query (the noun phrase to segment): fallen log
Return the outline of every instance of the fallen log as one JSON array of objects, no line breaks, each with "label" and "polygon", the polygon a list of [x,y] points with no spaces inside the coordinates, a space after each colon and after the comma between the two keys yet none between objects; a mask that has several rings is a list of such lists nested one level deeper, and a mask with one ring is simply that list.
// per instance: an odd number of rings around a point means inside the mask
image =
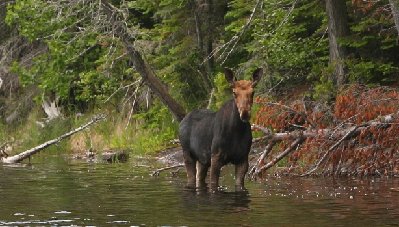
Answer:
[{"label": "fallen log", "polygon": [[71,136],[74,134],[87,128],[93,124],[106,118],[104,114],[100,114],[93,117],[90,121],[83,125],[56,138],[48,141],[35,147],[25,151],[19,154],[7,157],[1,157],[0,162],[10,164],[14,163],[18,163],[26,159],[44,149],[48,147],[61,141],[62,140]]},{"label": "fallen log", "polygon": [[[170,166],[154,170],[151,174],[151,176],[159,176],[159,174],[163,171],[164,171],[177,168],[184,167],[184,164],[179,164],[171,166]],[[179,170],[180,169],[176,170],[179,171]],[[173,171],[172,174],[174,174]]]},{"label": "fallen log", "polygon": [[[331,129],[312,129],[298,130],[290,132],[274,133],[269,129],[258,125],[252,125],[252,129],[257,129],[262,131],[265,135],[261,139],[267,141],[267,146],[260,156],[256,163],[251,169],[249,174],[253,180],[262,172],[274,166],[277,162],[291,153],[295,147],[300,146],[303,141],[308,138],[322,138],[331,141],[336,141],[315,164],[315,166],[300,176],[307,176],[315,172],[333,151],[344,141],[354,137],[366,129],[370,127],[389,125],[396,119],[399,118],[399,112],[383,116],[381,116],[375,119],[359,125],[352,125],[349,127],[343,127]],[[266,159],[268,154],[270,154],[275,144],[281,141],[293,141],[289,147],[275,158],[266,164],[264,160]]]}]

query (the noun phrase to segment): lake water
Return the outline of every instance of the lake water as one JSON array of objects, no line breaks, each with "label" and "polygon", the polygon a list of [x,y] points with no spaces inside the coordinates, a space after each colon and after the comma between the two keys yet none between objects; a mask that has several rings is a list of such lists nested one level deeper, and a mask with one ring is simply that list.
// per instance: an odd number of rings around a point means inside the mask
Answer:
[{"label": "lake water", "polygon": [[0,225],[7,226],[166,226],[342,226],[384,226],[399,225],[399,178],[375,178],[359,179],[343,178],[339,179],[327,178],[270,178],[262,182],[246,182],[248,192],[234,192],[234,183],[231,168],[224,168],[221,182],[225,189],[220,193],[197,192],[184,190],[185,178],[184,170],[174,177],[166,171],[158,177],[152,177],[148,168],[135,166],[144,162],[133,159],[129,163],[109,164],[99,164],[75,161],[61,155],[39,155],[32,160],[32,164],[27,166],[18,166],[0,165]]}]

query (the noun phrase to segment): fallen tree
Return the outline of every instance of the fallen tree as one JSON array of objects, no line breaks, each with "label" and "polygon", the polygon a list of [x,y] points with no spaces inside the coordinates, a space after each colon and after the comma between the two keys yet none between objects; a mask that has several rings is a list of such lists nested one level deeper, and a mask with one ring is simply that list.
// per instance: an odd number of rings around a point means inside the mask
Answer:
[{"label": "fallen tree", "polygon": [[[249,173],[252,179],[256,179],[284,158],[286,158],[286,163],[283,169],[288,172],[293,171],[297,174],[303,176],[319,173],[339,175],[399,175],[399,142],[397,136],[399,132],[399,95],[394,89],[381,87],[369,89],[358,85],[354,85],[338,96],[331,112],[324,108],[322,113],[310,107],[305,103],[297,100],[290,105],[269,102],[264,99],[257,101],[263,106],[257,115],[257,125],[253,125],[253,129],[262,131],[265,136],[261,138],[267,142],[264,150],[251,168]],[[279,132],[275,133],[265,126],[278,130],[292,129],[291,131]],[[269,154],[279,150],[284,150],[273,157]]]},{"label": "fallen tree", "polygon": [[[338,129],[324,129],[316,130],[310,129],[302,131],[297,131],[281,133],[272,133],[272,131],[264,127],[257,125],[253,125],[252,128],[261,130],[266,135],[261,139],[267,140],[267,145],[254,166],[250,169],[250,174],[252,178],[256,178],[263,171],[265,171],[277,164],[282,159],[294,151],[308,138],[316,138],[333,141],[336,141],[323,155],[317,162],[314,167],[301,176],[307,176],[315,172],[333,151],[346,140],[351,138],[372,127],[381,127],[393,124],[394,120],[399,120],[399,112],[387,115],[361,125],[359,125]],[[269,162],[265,164],[265,159],[270,153],[275,145],[281,141],[293,141],[288,147]]]},{"label": "fallen tree", "polygon": [[18,163],[28,158],[46,148],[54,144],[58,143],[62,140],[71,136],[76,133],[81,131],[102,120],[105,119],[105,115],[101,114],[95,116],[88,122],[75,129],[64,134],[54,139],[48,141],[35,147],[18,154],[17,155],[9,156],[6,154],[1,155],[0,158],[0,162],[10,164],[14,163]]}]

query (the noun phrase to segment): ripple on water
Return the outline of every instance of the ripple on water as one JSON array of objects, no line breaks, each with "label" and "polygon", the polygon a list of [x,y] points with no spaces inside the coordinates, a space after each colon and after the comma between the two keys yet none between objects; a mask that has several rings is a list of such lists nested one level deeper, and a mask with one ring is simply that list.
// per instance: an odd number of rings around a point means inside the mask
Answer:
[{"label": "ripple on water", "polygon": [[56,211],[53,213],[58,214],[71,214],[71,212],[69,211]]},{"label": "ripple on water", "polygon": [[345,225],[349,223],[354,226],[365,225],[385,225],[395,223],[399,218],[399,193],[393,192],[391,188],[399,188],[399,180],[363,180],[319,178],[271,178],[262,183],[256,182],[247,182],[248,193],[234,193],[234,180],[228,168],[223,170],[222,183],[222,192],[216,193],[188,191],[184,189],[186,179],[184,171],[176,177],[171,177],[167,172],[158,177],[148,177],[149,170],[144,168],[133,168],[131,164],[115,164],[111,165],[79,163],[71,164],[59,159],[47,160],[41,164],[33,164],[34,168],[0,168],[0,183],[2,199],[0,206],[0,225],[73,225],[84,226],[122,225],[139,226],[144,223],[149,226],[211,226],[216,224],[224,226],[307,225],[317,226],[332,225]]}]

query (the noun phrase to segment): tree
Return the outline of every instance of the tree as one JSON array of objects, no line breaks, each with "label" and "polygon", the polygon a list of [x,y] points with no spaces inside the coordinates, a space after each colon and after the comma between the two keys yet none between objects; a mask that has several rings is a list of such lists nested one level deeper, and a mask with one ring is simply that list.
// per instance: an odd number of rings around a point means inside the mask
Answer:
[{"label": "tree", "polygon": [[191,10],[193,11],[194,17],[195,26],[196,30],[195,30],[197,38],[197,45],[201,58],[205,60],[202,69],[202,75],[205,86],[205,89],[209,92],[212,86],[212,80],[211,80],[214,69],[214,59],[211,55],[213,48],[213,40],[214,24],[213,22],[215,15],[213,11],[213,1],[211,0],[201,1],[203,0],[192,0],[190,6]]},{"label": "tree", "polygon": [[[134,30],[134,26],[129,27],[129,18],[126,8],[120,9],[113,5],[108,1],[94,1],[48,2],[36,0],[26,2],[18,1],[9,9],[8,19],[9,23],[19,23],[21,34],[31,40],[40,39],[48,45],[49,49],[48,53],[38,57],[35,66],[31,67],[30,71],[22,69],[18,72],[28,74],[25,78],[34,82],[41,81],[38,85],[48,92],[55,93],[64,99],[85,100],[92,100],[99,96],[111,93],[130,73],[126,68],[129,59],[133,68],[161,101],[167,106],[178,121],[184,117],[185,111],[181,105],[170,95],[167,88],[156,75],[153,69],[135,46],[137,36]],[[128,59],[122,58],[124,55],[123,51],[127,52]],[[36,26],[28,21],[37,21]],[[111,73],[116,75],[110,77]],[[58,15],[58,19],[54,19]]]},{"label": "tree", "polygon": [[185,111],[181,105],[169,94],[164,84],[157,78],[155,73],[149,64],[145,60],[142,56],[140,52],[134,47],[133,43],[135,38],[130,35],[131,34],[126,26],[124,21],[120,21],[116,15],[118,11],[107,1],[102,1],[103,9],[107,16],[109,20],[112,24],[115,30],[116,35],[120,37],[126,48],[130,58],[134,65],[135,69],[141,76],[145,82],[157,96],[169,109],[175,117],[179,122],[183,119],[185,115]]},{"label": "tree", "polygon": [[347,9],[345,0],[326,0],[326,10],[328,17],[328,31],[329,37],[330,59],[330,63],[334,68],[333,74],[331,78],[335,85],[339,87],[343,85],[347,82],[347,78],[346,74],[345,63],[347,52],[346,48],[340,43],[340,39],[346,37],[349,33]]},{"label": "tree", "polygon": [[391,7],[391,9],[393,17],[398,35],[399,37],[399,1],[397,0],[389,0]]}]

